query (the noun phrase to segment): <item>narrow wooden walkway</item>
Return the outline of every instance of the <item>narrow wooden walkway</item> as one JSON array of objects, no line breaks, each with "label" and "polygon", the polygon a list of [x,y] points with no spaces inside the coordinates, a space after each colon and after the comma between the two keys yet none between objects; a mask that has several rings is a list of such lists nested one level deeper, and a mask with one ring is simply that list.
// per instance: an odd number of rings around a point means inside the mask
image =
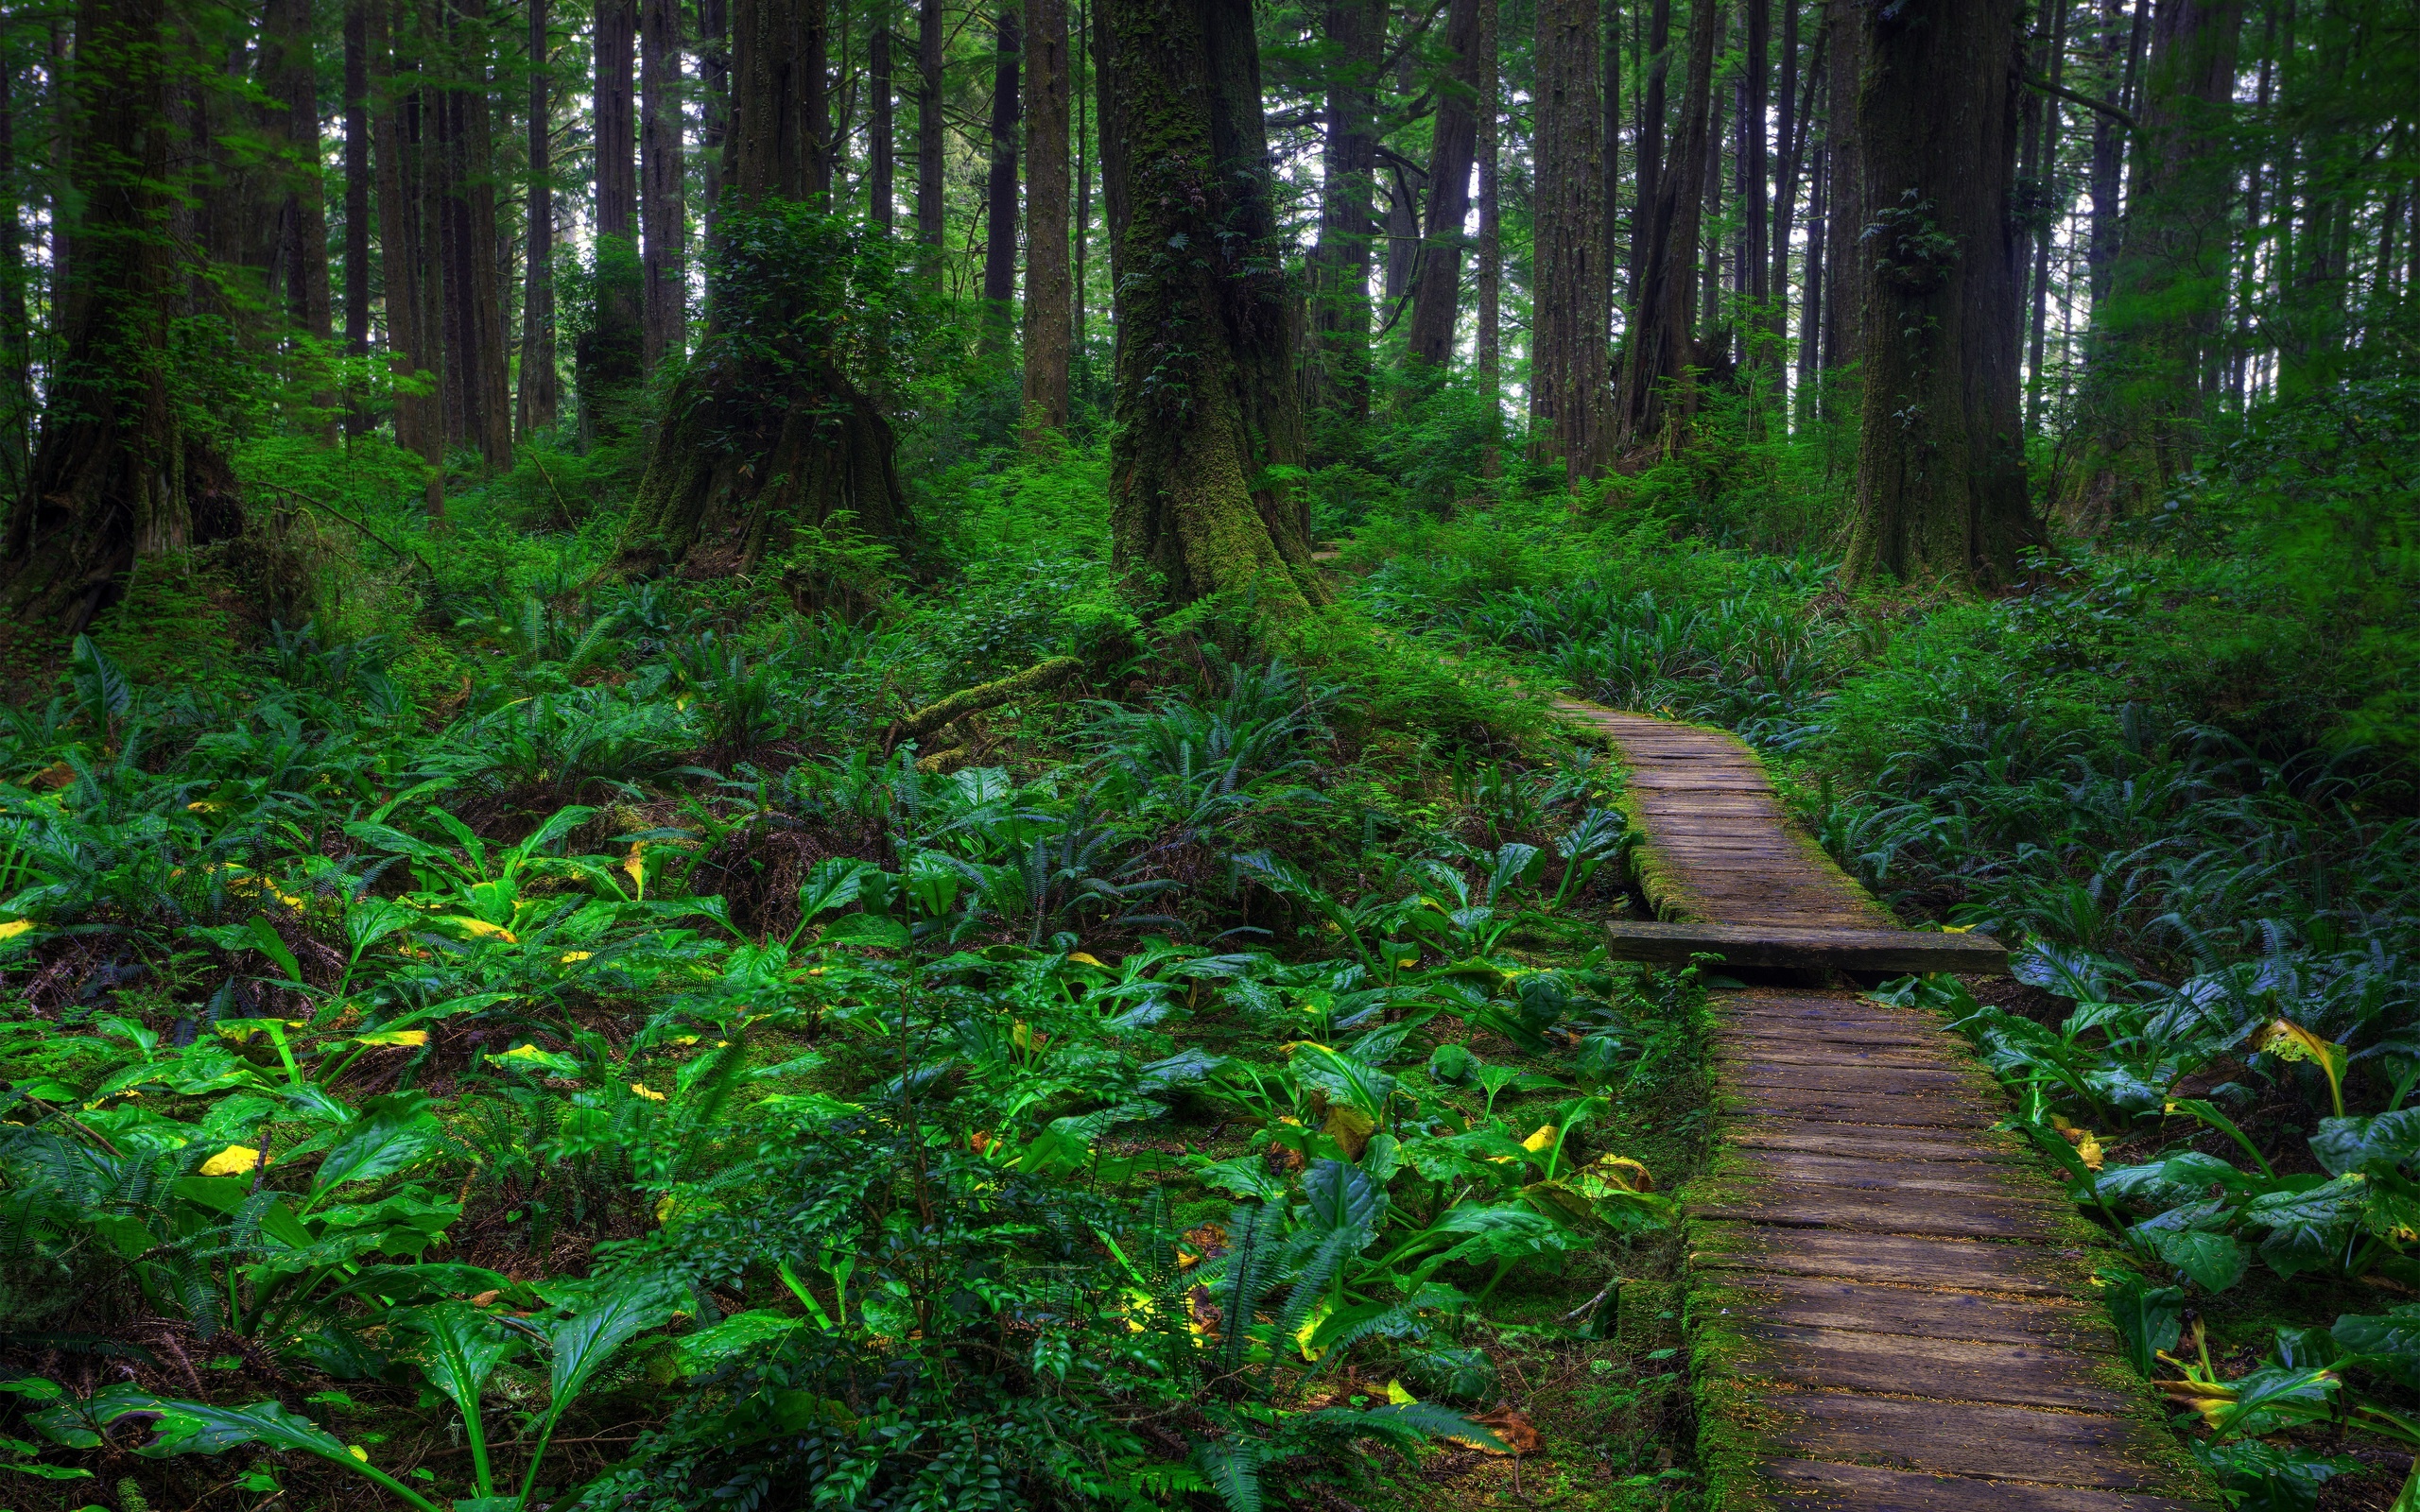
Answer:
[{"label": "narrow wooden walkway", "polygon": [[[1715,1171],[1690,1190],[1693,1362],[1701,1393],[1701,1453],[1716,1505],[1858,1509],[1864,1512],[2181,1512],[2189,1477],[2158,1412],[2119,1357],[2103,1312],[2089,1302],[2092,1240],[2031,1154],[1993,1129],[2006,1098],[1931,1016],[1870,1003],[1850,989],[1754,988],[1715,996],[1720,1152]],[[1792,960],[1789,941],[1837,933],[1917,951],[1944,936],[1905,930],[1791,826],[1753,752],[1730,734],[1564,701],[1559,712],[1617,747],[1627,769],[1632,817],[1647,833],[1641,879],[1667,929],[1703,925],[1703,939],[1763,938],[1772,948],[1748,965],[1841,966],[1820,952]],[[1997,948],[1950,936],[1941,966],[1993,968]],[[1652,959],[1656,934],[1631,931],[1631,954]]]}]

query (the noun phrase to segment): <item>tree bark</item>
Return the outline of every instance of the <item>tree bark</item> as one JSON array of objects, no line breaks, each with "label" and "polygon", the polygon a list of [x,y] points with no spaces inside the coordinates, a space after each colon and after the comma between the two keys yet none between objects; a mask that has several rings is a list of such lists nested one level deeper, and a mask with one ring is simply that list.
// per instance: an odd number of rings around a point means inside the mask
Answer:
[{"label": "tree bark", "polygon": [[686,215],[682,110],[679,96],[682,79],[681,11],[677,0],[643,0],[640,18],[640,211],[642,238],[642,368],[650,373],[666,358],[678,359],[686,353]]},{"label": "tree bark", "polygon": [[1859,0],[1826,0],[1829,41],[1825,66],[1827,183],[1825,193],[1827,206],[1822,367],[1826,373],[1840,373],[1860,361],[1865,320],[1858,246],[1864,224],[1858,217],[1864,202],[1862,143],[1855,121],[1860,75],[1865,65],[1861,35],[1852,15]]},{"label": "tree bark", "polygon": [[1319,237],[1307,262],[1309,346],[1302,377],[1302,406],[1313,416],[1331,414],[1351,426],[1366,421],[1370,413],[1370,284],[1375,227],[1372,218],[1376,142],[1373,92],[1383,37],[1383,11],[1374,0],[1328,0],[1324,39],[1336,51],[1327,77]]},{"label": "tree bark", "polygon": [[1070,276],[1069,139],[1070,43],[1066,0],[1025,0],[1027,237],[1023,347],[1023,421],[1028,444],[1042,444],[1067,425],[1070,416],[1070,363],[1073,334],[1073,290]]},{"label": "tree bark", "polygon": [[[372,285],[372,138],[369,73],[369,9],[381,0],[347,0],[343,23],[344,132],[344,203],[345,352],[357,363],[370,352]],[[348,436],[367,433],[372,416],[358,394],[349,394],[344,421]]]},{"label": "tree bark", "polygon": [[[1606,315],[1609,323],[1625,291],[1618,286],[1618,272],[1627,261],[1621,224],[1620,139],[1621,124],[1620,7],[1617,0],[1605,0],[1602,26],[1604,46],[1601,138],[1603,146],[1601,203],[1603,221],[1602,240]],[[1607,331],[1609,349],[1613,332]]]},{"label": "tree bark", "polygon": [[1684,444],[1685,427],[1696,407],[1698,356],[1691,336],[1705,164],[1713,150],[1710,118],[1714,58],[1722,25],[1722,0],[1693,0],[1687,40],[1687,60],[1682,106],[1668,161],[1657,176],[1657,192],[1644,236],[1649,250],[1636,284],[1615,419],[1615,446],[1623,454],[1672,455]]},{"label": "tree bark", "polygon": [[729,10],[727,0],[698,0],[699,37],[698,70],[702,102],[700,140],[701,162],[702,220],[707,237],[712,238],[720,200],[730,118],[730,72]]},{"label": "tree bark", "polygon": [[1480,35],[1479,0],[1451,0],[1445,42],[1452,62],[1437,106],[1427,219],[1419,279],[1415,288],[1407,350],[1411,362],[1441,369],[1450,363],[1458,317],[1464,226],[1469,212],[1471,173],[1477,146]]},{"label": "tree bark", "polygon": [[1099,0],[1098,58],[1117,340],[1111,487],[1115,562],[1148,597],[1171,607],[1221,593],[1251,594],[1263,612],[1292,613],[1329,596],[1310,556],[1307,506],[1267,480],[1271,466],[1298,466],[1305,455],[1289,328],[1250,0]]},{"label": "tree bark", "polygon": [[1484,476],[1499,475],[1502,389],[1501,368],[1501,315],[1500,159],[1501,153],[1498,0],[1479,0],[1479,67],[1478,91],[1478,258],[1475,360],[1479,390],[1487,409],[1481,464]]},{"label": "tree bark", "polygon": [[437,241],[430,223],[433,146],[430,98],[417,69],[400,76],[393,66],[391,16],[414,13],[387,0],[369,0],[370,66],[376,112],[373,127],[388,368],[395,380],[394,421],[398,447],[421,456],[427,467],[425,509],[432,518],[442,515],[443,404],[438,387],[442,345],[435,315],[442,280],[435,260]]},{"label": "tree bark", "polygon": [[[1629,293],[1634,312],[1638,308],[1638,297],[1648,257],[1656,251],[1650,239],[1665,149],[1666,93],[1669,69],[1670,0],[1652,0],[1645,44],[1646,68],[1635,146],[1636,188],[1629,259]],[[1634,322],[1625,340],[1635,338]]]},{"label": "tree bark", "polygon": [[1860,6],[1845,7],[1865,60],[1855,107],[1867,188],[1858,220],[1868,226],[1858,276],[1871,315],[1864,364],[1857,498],[1842,573],[1851,583],[1884,578],[1993,586],[2014,578],[2020,549],[2040,538],[2028,503],[2018,397],[2020,367],[2017,289],[2021,239],[2012,213],[2022,72],[2016,0],[1971,0],[1964,4],[1892,14]]},{"label": "tree bark", "polygon": [[1540,458],[1560,458],[1573,483],[1597,475],[1607,457],[1609,397],[1602,203],[1601,70],[1603,58],[1597,0],[1539,0],[1536,15],[1536,186],[1533,198],[1534,291],[1530,382],[1531,448]]},{"label": "tree bark", "polygon": [[916,238],[924,248],[928,273],[938,278],[939,255],[944,240],[944,135],[946,128],[942,115],[942,78],[944,36],[942,0],[921,0],[919,14]]},{"label": "tree bark", "polygon": [[997,0],[994,77],[989,129],[985,216],[985,251],[982,274],[982,349],[994,356],[1005,355],[1012,324],[1018,237],[1018,175],[1020,110],[1021,0]]},{"label": "tree bark", "polygon": [[894,223],[896,130],[892,59],[892,17],[888,4],[878,5],[873,19],[868,57],[870,103],[868,167],[868,213],[870,222],[888,236]]},{"label": "tree bark", "polygon": [[547,0],[527,0],[528,15],[529,83],[527,132],[527,244],[519,381],[516,401],[517,432],[524,439],[554,427],[561,404],[556,366],[553,255],[553,205],[550,154],[552,106]]},{"label": "tree bark", "polygon": [[72,188],[81,203],[50,404],[32,463],[32,485],[12,500],[0,547],[0,603],[12,617],[56,634],[79,632],[115,593],[120,576],[136,561],[233,533],[241,524],[223,464],[206,438],[182,430],[173,384],[168,330],[178,282],[168,223],[181,195],[182,170],[170,156],[169,91],[179,70],[196,65],[174,41],[160,0],[82,0],[77,15],[78,92],[70,121],[78,137]]},{"label": "tree bark", "polygon": [[[823,74],[825,14],[822,0],[736,0],[733,7],[731,175],[717,225],[724,257],[714,276],[731,280],[710,290],[705,337],[670,394],[616,557],[620,570],[645,573],[689,564],[693,571],[743,571],[784,555],[802,532],[859,532],[912,547],[915,533],[897,477],[893,432],[851,368],[853,351],[884,351],[890,336],[845,329],[836,315],[866,296],[850,288],[845,240],[831,219],[807,208],[828,193],[828,159],[818,132],[828,129]],[[778,319],[750,320],[744,343],[723,328],[737,301],[770,299]]]},{"label": "tree bark", "polygon": [[645,370],[644,274],[638,243],[639,184],[635,152],[637,127],[633,84],[637,23],[637,0],[595,0],[593,111],[596,135],[595,199],[596,232],[592,282],[594,303],[588,329],[578,339],[575,355],[582,433],[591,438],[614,438],[628,429],[631,391]]},{"label": "tree bark", "polygon": [[[2055,209],[2063,215],[2071,199],[2059,187],[2058,156],[2065,112],[2054,94],[2042,100],[2041,107],[2046,113],[2034,181],[2035,215],[2031,236],[2032,258],[2028,371],[2027,433],[2039,433],[2047,387],[2044,372],[2047,344],[2048,290]],[[2052,27],[2046,76],[2054,90],[2063,83],[2069,4],[2059,0]],[[2256,212],[2247,218],[2256,226]]]},{"label": "tree bark", "polygon": [[449,298],[443,303],[444,374],[448,438],[476,450],[489,469],[508,467],[511,456],[511,404],[503,318],[503,293],[498,264],[491,105],[483,0],[463,0],[449,8],[447,51],[454,77],[437,97],[441,163],[439,232]]},{"label": "tree bark", "polygon": [[26,286],[29,273],[19,205],[16,116],[16,81],[13,54],[0,54],[0,185],[8,186],[9,197],[4,225],[0,225],[0,499],[15,500],[26,485],[31,460],[30,429],[34,417],[31,380],[31,334]]},{"label": "tree bark", "polygon": [[1742,354],[1746,366],[1761,371],[1779,359],[1759,339],[1768,323],[1769,202],[1771,169],[1767,133],[1771,85],[1771,0],[1746,0],[1744,65],[1742,77],[1740,168],[1744,264],[1736,282],[1744,302]]},{"label": "tree bark", "polygon": [[269,0],[263,12],[261,86],[270,101],[265,119],[275,160],[275,241],[270,266],[271,297],[282,299],[292,337],[288,343],[294,375],[312,389],[311,429],[333,440],[337,401],[326,362],[332,321],[324,192],[320,168],[320,133],[309,0]]},{"label": "tree bark", "polygon": [[[1767,332],[1774,356],[1774,394],[1780,398],[1779,375],[1788,365],[1787,353],[1789,255],[1799,191],[1810,135],[1812,111],[1828,35],[1820,27],[1805,60],[1803,91],[1792,107],[1789,87],[1796,73],[1796,0],[1785,0],[1789,26],[1785,27],[1784,56],[1792,61],[1785,68],[1777,139],[1785,148],[1778,167],[1773,205],[1770,279],[1771,301]],[[1800,314],[1800,348],[1810,352],[1816,345],[1817,327],[1809,313],[1819,304],[1812,283],[1806,284]],[[1821,219],[1811,219],[1808,268],[1821,267],[1814,239],[1822,234]]]}]

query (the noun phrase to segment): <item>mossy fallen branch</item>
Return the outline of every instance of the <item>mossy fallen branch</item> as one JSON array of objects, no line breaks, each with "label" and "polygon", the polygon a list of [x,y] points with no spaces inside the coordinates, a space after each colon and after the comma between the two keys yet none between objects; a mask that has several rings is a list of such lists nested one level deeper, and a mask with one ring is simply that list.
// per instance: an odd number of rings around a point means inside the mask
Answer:
[{"label": "mossy fallen branch", "polygon": [[959,692],[893,722],[886,735],[887,749],[908,740],[922,740],[960,718],[1004,705],[1028,695],[1046,691],[1067,681],[1082,670],[1083,662],[1075,657],[1053,658],[999,679]]}]

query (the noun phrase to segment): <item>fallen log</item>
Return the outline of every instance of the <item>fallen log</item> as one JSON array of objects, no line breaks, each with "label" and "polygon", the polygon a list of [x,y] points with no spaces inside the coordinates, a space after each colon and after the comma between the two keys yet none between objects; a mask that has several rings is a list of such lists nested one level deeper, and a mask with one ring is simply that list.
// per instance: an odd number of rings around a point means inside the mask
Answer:
[{"label": "fallen log", "polygon": [[964,717],[1008,704],[1033,694],[1048,691],[1071,679],[1081,671],[1084,663],[1075,657],[1059,657],[1048,660],[1001,679],[956,693],[893,722],[886,734],[886,748],[894,748],[903,742],[924,739]]}]

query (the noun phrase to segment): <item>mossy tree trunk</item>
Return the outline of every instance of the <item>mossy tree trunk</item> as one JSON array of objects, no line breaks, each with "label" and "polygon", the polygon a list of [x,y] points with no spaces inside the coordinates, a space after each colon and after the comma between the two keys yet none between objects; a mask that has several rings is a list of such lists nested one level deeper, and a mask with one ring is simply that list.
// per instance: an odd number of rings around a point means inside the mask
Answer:
[{"label": "mossy tree trunk", "polygon": [[[1636,456],[1668,455],[1678,449],[1696,406],[1696,370],[1703,361],[1692,339],[1693,286],[1699,266],[1705,163],[1713,148],[1710,121],[1713,66],[1721,26],[1722,0],[1695,0],[1690,18],[1682,109],[1671,139],[1670,160],[1651,176],[1654,188],[1648,219],[1637,234],[1636,274],[1614,422],[1613,450]],[[1651,106],[1659,109],[1667,70],[1660,62],[1651,74]]]},{"label": "mossy tree trunk", "polygon": [[822,87],[824,6],[819,0],[739,0],[733,8],[732,102],[726,200],[717,215],[705,338],[669,399],[618,553],[618,566],[631,572],[740,570],[786,551],[798,531],[821,527],[847,510],[854,529],[899,544],[911,535],[888,421],[849,372],[840,312],[862,296],[844,283],[854,254],[841,221],[821,214],[828,181]]},{"label": "mossy tree trunk", "polygon": [[1987,586],[2013,578],[2021,547],[2039,538],[2028,500],[2021,435],[2018,270],[2022,244],[2013,214],[2020,77],[2016,0],[1975,0],[1893,15],[1855,7],[1851,16],[1864,67],[1853,103],[1861,142],[1863,203],[1841,208],[1867,229],[1858,257],[1865,319],[1858,494],[1842,576],[1854,582],[1882,576]]},{"label": "mossy tree trunk", "polygon": [[1574,482],[1599,474],[1609,453],[1610,360],[1605,302],[1608,249],[1604,242],[1601,29],[1597,0],[1540,0],[1536,9],[1536,183],[1533,198],[1535,297],[1530,377],[1531,447],[1539,460],[1560,459]]},{"label": "mossy tree trunk", "polygon": [[1305,448],[1288,313],[1293,294],[1280,264],[1251,0],[1102,0],[1097,13],[1105,176],[1116,309],[1112,504],[1115,559],[1160,602],[1176,606],[1216,593],[1253,591],[1272,612],[1297,611],[1328,596],[1311,561],[1307,506],[1270,476],[1270,469],[1300,466]]}]

